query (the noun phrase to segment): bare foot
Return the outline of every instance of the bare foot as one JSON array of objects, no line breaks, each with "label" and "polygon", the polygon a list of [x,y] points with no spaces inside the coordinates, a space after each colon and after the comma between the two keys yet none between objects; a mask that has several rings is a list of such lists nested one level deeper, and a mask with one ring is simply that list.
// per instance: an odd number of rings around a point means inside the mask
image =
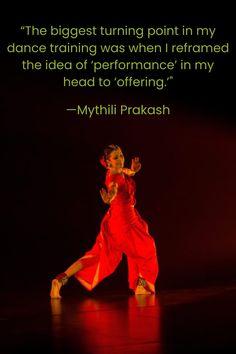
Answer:
[{"label": "bare foot", "polygon": [[151,292],[146,290],[143,286],[139,285],[137,287],[136,286],[135,295],[143,295],[152,294]]},{"label": "bare foot", "polygon": [[53,299],[59,299],[61,298],[60,293],[60,289],[62,285],[63,284],[56,279],[53,279],[52,282],[50,294],[50,297]]}]

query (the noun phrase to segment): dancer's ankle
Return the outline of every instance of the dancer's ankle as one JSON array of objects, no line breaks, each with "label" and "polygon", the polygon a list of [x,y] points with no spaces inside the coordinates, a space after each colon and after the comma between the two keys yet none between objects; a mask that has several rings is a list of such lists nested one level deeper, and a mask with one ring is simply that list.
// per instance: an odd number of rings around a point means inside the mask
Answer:
[{"label": "dancer's ankle", "polygon": [[138,278],[137,285],[140,286],[146,287],[147,285],[147,283],[145,279],[140,276]]},{"label": "dancer's ankle", "polygon": [[59,282],[63,285],[65,285],[68,281],[69,278],[68,275],[64,272],[59,274],[56,276],[56,278],[58,281]]}]

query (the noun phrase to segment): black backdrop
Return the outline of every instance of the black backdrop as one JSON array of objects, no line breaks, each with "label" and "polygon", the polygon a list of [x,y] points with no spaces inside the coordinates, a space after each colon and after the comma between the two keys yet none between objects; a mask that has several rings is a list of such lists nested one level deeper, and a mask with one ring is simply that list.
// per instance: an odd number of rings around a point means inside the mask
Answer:
[{"label": "black backdrop", "polygon": [[[207,14],[202,10],[198,12],[189,9],[188,17],[180,10],[154,12],[150,9],[139,9],[138,15],[119,12],[106,14],[100,9],[99,15],[95,10],[86,17],[86,11],[74,12],[70,9],[62,15],[51,16],[28,9],[28,14],[23,11],[15,18],[11,17],[4,22],[1,63],[2,98],[2,138],[3,146],[2,173],[4,178],[3,189],[3,224],[1,242],[2,280],[13,277],[14,281],[7,284],[11,286],[38,286],[38,279],[46,290],[52,277],[63,270],[92,246],[98,232],[100,222],[107,209],[100,198],[99,189],[103,186],[105,171],[99,163],[99,155],[106,144],[115,143],[122,146],[128,166],[133,156],[139,155],[143,168],[135,178],[137,183],[137,208],[145,220],[149,223],[150,231],[156,241],[160,266],[160,274],[157,284],[159,289],[186,286],[195,286],[221,282],[235,279],[236,260],[235,221],[235,203],[236,191],[234,90],[235,75],[234,60],[235,56],[233,23],[230,19],[230,8]],[[212,75],[202,75],[177,73],[177,78],[164,94],[150,89],[93,89],[63,88],[58,74],[24,73],[19,69],[17,57],[8,55],[3,47],[9,42],[19,39],[18,28],[22,23],[39,25],[60,24],[75,26],[92,24],[157,26],[164,24],[206,25],[217,27],[219,41],[230,42],[231,53],[216,60],[217,68]],[[173,111],[170,117],[99,117],[92,119],[78,118],[75,114],[66,112],[65,106],[82,103],[95,104],[108,102],[138,104],[142,102],[149,104],[165,103],[171,105]],[[116,273],[103,284],[108,287],[127,283],[125,258]]]}]

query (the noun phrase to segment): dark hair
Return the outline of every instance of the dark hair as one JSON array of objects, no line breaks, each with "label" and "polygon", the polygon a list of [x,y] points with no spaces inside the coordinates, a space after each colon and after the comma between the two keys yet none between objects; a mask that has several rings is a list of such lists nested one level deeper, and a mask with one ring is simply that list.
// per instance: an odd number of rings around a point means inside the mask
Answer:
[{"label": "dark hair", "polygon": [[117,145],[115,144],[111,144],[109,145],[103,150],[103,154],[100,158],[100,162],[105,168],[109,167],[107,165],[107,160],[108,160],[111,153],[116,150],[120,149],[121,148]]}]

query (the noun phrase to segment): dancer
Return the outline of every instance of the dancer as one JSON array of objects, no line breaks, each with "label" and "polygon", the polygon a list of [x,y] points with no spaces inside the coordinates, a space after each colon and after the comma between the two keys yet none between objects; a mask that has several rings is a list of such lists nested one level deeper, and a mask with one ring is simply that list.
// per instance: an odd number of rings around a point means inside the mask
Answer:
[{"label": "dancer", "polygon": [[120,262],[124,253],[127,256],[128,266],[128,274],[129,288],[133,290],[135,294],[151,294],[155,293],[155,283],[158,273],[158,262],[154,240],[148,231],[148,224],[143,220],[135,207],[136,202],[135,197],[136,183],[132,177],[141,169],[141,164],[138,157],[132,159],[131,169],[124,167],[124,156],[120,147],[113,144],[104,149],[104,153],[100,160],[102,164],[107,170],[105,182],[106,188],[101,188],[100,193],[103,201],[110,206],[102,221],[100,227],[100,231],[93,247],[67,269],[53,279],[50,294],[51,298],[61,298],[60,291],[62,286],[66,284],[69,278],[73,275],[89,292],[93,289],[106,277],[113,273]]}]

